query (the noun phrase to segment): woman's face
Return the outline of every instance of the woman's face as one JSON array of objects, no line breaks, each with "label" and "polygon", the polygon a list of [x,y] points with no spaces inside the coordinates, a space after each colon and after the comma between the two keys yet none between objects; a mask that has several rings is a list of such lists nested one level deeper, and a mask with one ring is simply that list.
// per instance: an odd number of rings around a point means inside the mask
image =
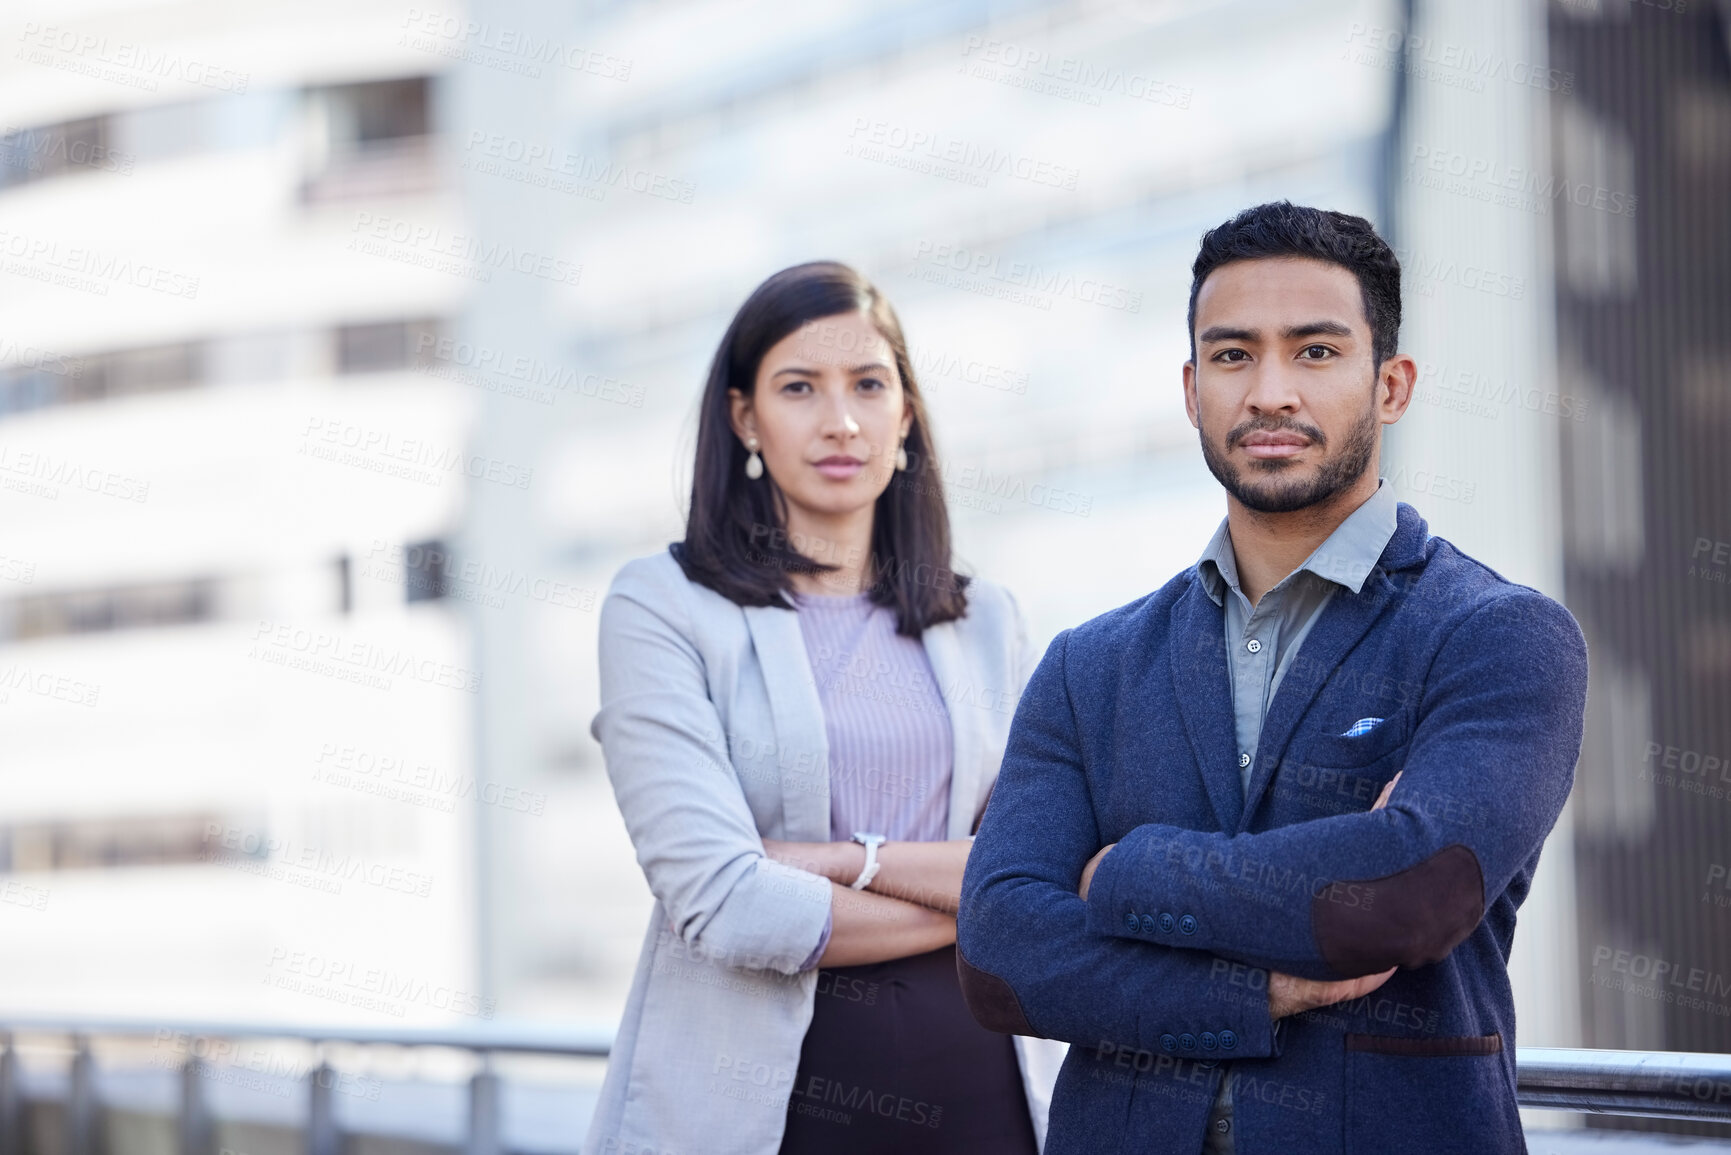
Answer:
[{"label": "woman's face", "polygon": [[811,320],[770,348],[758,366],[753,397],[730,390],[733,429],[746,446],[755,435],[765,469],[793,507],[803,513],[827,517],[850,514],[871,506],[892,480],[896,450],[911,426],[912,416],[890,345],[863,311]]}]

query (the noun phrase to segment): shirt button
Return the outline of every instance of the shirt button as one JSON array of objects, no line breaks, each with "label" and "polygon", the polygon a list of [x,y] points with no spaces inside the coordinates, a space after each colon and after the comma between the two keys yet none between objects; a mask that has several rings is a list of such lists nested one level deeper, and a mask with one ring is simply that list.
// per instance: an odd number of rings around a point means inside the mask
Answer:
[{"label": "shirt button", "polygon": [[1246,753],[1241,752],[1238,758],[1238,764],[1241,768],[1249,765],[1251,761],[1250,756]]},{"label": "shirt button", "polygon": [[1257,639],[1250,639],[1246,644],[1247,649],[1251,654],[1259,653],[1262,648],[1262,643]]},{"label": "shirt button", "polygon": [[1216,1132],[1220,1134],[1225,1134],[1230,1128],[1230,1124],[1228,1120],[1224,1118],[1216,1118],[1213,1125]]}]

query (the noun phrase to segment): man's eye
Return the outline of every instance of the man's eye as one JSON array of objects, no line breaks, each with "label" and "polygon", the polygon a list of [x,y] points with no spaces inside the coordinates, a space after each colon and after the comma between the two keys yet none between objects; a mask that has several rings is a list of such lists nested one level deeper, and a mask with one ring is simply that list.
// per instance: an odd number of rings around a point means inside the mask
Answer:
[{"label": "man's eye", "polygon": [[1224,362],[1235,362],[1248,359],[1248,353],[1241,349],[1232,348],[1224,350],[1214,356],[1214,360]]},{"label": "man's eye", "polygon": [[1334,351],[1326,346],[1318,344],[1306,347],[1301,353],[1306,359],[1319,360],[1332,356]]}]

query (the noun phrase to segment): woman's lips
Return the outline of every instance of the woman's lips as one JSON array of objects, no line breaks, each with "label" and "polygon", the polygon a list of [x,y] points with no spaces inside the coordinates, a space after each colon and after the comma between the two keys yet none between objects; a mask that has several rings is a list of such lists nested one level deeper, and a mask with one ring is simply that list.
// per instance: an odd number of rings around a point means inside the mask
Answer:
[{"label": "woman's lips", "polygon": [[850,458],[830,457],[815,463],[817,470],[826,477],[836,480],[847,480],[857,475],[864,466],[864,462]]}]

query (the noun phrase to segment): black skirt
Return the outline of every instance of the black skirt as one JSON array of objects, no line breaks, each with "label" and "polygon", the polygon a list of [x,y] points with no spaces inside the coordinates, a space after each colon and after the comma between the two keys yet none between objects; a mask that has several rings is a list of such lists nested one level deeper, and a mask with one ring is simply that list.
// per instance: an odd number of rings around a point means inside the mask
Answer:
[{"label": "black skirt", "polygon": [[1012,1039],[979,1026],[965,1005],[957,976],[954,946],[879,964],[820,970],[813,1020],[804,1039],[780,1155],[1036,1155],[1037,1150]]}]

